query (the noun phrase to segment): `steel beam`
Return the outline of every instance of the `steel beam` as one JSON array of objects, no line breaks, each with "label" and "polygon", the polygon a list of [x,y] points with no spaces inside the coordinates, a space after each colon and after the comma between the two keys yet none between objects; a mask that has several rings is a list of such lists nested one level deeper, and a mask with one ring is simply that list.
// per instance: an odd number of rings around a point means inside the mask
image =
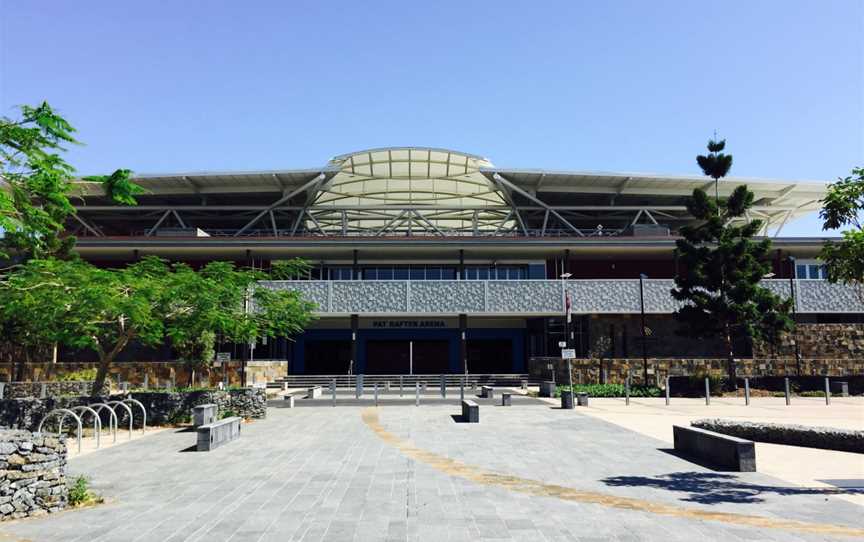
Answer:
[{"label": "steel beam", "polygon": [[575,232],[580,236],[585,236],[579,229],[574,226],[550,206],[546,204],[534,196],[531,195],[520,188],[496,172],[493,177],[503,184],[504,184],[521,195],[547,209],[563,223]]},{"label": "steel beam", "polygon": [[320,173],[318,176],[285,195],[284,195],[275,202],[266,207],[236,233],[235,236],[239,236],[257,222],[270,211],[271,211],[298,194],[318,184],[327,177],[324,173]]}]

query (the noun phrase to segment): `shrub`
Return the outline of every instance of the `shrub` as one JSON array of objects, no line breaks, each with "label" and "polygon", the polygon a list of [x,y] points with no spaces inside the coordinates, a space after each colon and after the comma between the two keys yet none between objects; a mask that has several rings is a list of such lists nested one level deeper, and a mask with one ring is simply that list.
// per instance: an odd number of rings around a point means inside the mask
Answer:
[{"label": "shrub", "polygon": [[236,415],[236,413],[230,409],[224,409],[220,414],[219,419],[223,419],[233,417],[237,416]]},{"label": "shrub", "polygon": [[90,491],[89,486],[89,480],[84,476],[78,476],[72,483],[71,487],[69,489],[69,494],[68,499],[70,506],[75,507],[82,506],[93,503],[99,503],[103,502],[102,498]]},{"label": "shrub", "polygon": [[[590,397],[625,397],[625,386],[622,384],[587,384],[585,385],[573,385],[573,391],[577,393],[582,392],[587,392]],[[634,385],[630,387],[630,397],[660,397],[663,391],[659,388],[654,386]],[[555,393],[555,397],[560,397],[562,391],[568,391],[570,386],[557,386]]]},{"label": "shrub", "polygon": [[91,381],[95,380],[97,370],[95,367],[90,369],[82,369],[68,373],[63,374],[58,376],[56,380],[61,381]]}]

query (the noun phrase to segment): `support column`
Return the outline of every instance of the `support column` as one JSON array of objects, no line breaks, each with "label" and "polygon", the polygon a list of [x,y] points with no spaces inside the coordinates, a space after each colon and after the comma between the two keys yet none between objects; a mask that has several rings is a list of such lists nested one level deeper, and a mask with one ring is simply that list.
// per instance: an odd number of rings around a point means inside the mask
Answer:
[{"label": "support column", "polygon": [[358,250],[354,249],[353,252],[352,276],[352,280],[360,280],[360,274],[358,260]]},{"label": "support column", "polygon": [[464,250],[460,248],[459,253],[459,259],[458,276],[458,280],[465,280],[465,271],[464,254]]},{"label": "support column", "polygon": [[349,374],[359,373],[357,371],[357,342],[359,326],[359,316],[356,314],[352,314],[350,318],[351,326],[351,358],[349,368]]},{"label": "support column", "polygon": [[464,374],[469,374],[469,369],[467,359],[467,314],[460,314],[459,317],[460,345],[460,359]]}]

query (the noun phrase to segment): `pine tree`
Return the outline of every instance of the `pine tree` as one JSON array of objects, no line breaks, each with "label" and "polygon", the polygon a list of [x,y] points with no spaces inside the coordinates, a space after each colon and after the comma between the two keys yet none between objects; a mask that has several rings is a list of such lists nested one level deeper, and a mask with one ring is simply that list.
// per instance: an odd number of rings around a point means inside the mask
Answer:
[{"label": "pine tree", "polygon": [[733,338],[742,334],[757,339],[772,338],[793,328],[789,315],[791,300],[783,300],[758,284],[771,269],[766,259],[771,247],[770,239],[753,240],[762,227],[760,220],[741,220],[753,204],[754,194],[744,185],[737,186],[729,198],[719,198],[719,180],[727,175],[732,164],[732,156],[724,154],[725,140],[708,142],[709,154],[697,156],[697,162],[705,174],[715,180],[715,196],[713,200],[701,189],[695,189],[685,204],[697,223],[680,228],[681,239],[676,242],[676,253],[683,270],[675,279],[676,286],[671,293],[675,299],[684,303],[674,316],[687,334],[697,337],[722,337],[727,355],[728,388],[737,389]]}]

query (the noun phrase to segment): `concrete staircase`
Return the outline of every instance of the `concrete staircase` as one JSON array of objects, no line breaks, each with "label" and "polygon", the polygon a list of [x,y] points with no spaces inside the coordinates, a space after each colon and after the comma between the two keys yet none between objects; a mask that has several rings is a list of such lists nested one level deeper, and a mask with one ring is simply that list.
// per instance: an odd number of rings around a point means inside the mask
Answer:
[{"label": "concrete staircase", "polygon": [[[468,386],[474,384],[478,386],[519,387],[523,381],[527,381],[529,385],[536,385],[540,382],[526,374],[471,374],[467,375],[455,374],[444,374],[447,387],[457,387],[464,382]],[[336,379],[337,388],[354,388],[356,384],[356,375],[287,375],[267,384],[267,388],[307,388],[315,386],[329,387],[332,380]],[[379,375],[363,375],[364,387],[370,387],[376,384],[383,388],[385,382],[389,382],[392,388],[398,388],[401,379],[405,389],[414,388],[416,383],[425,383],[427,387],[439,387],[441,375],[437,374],[409,375]]]}]

